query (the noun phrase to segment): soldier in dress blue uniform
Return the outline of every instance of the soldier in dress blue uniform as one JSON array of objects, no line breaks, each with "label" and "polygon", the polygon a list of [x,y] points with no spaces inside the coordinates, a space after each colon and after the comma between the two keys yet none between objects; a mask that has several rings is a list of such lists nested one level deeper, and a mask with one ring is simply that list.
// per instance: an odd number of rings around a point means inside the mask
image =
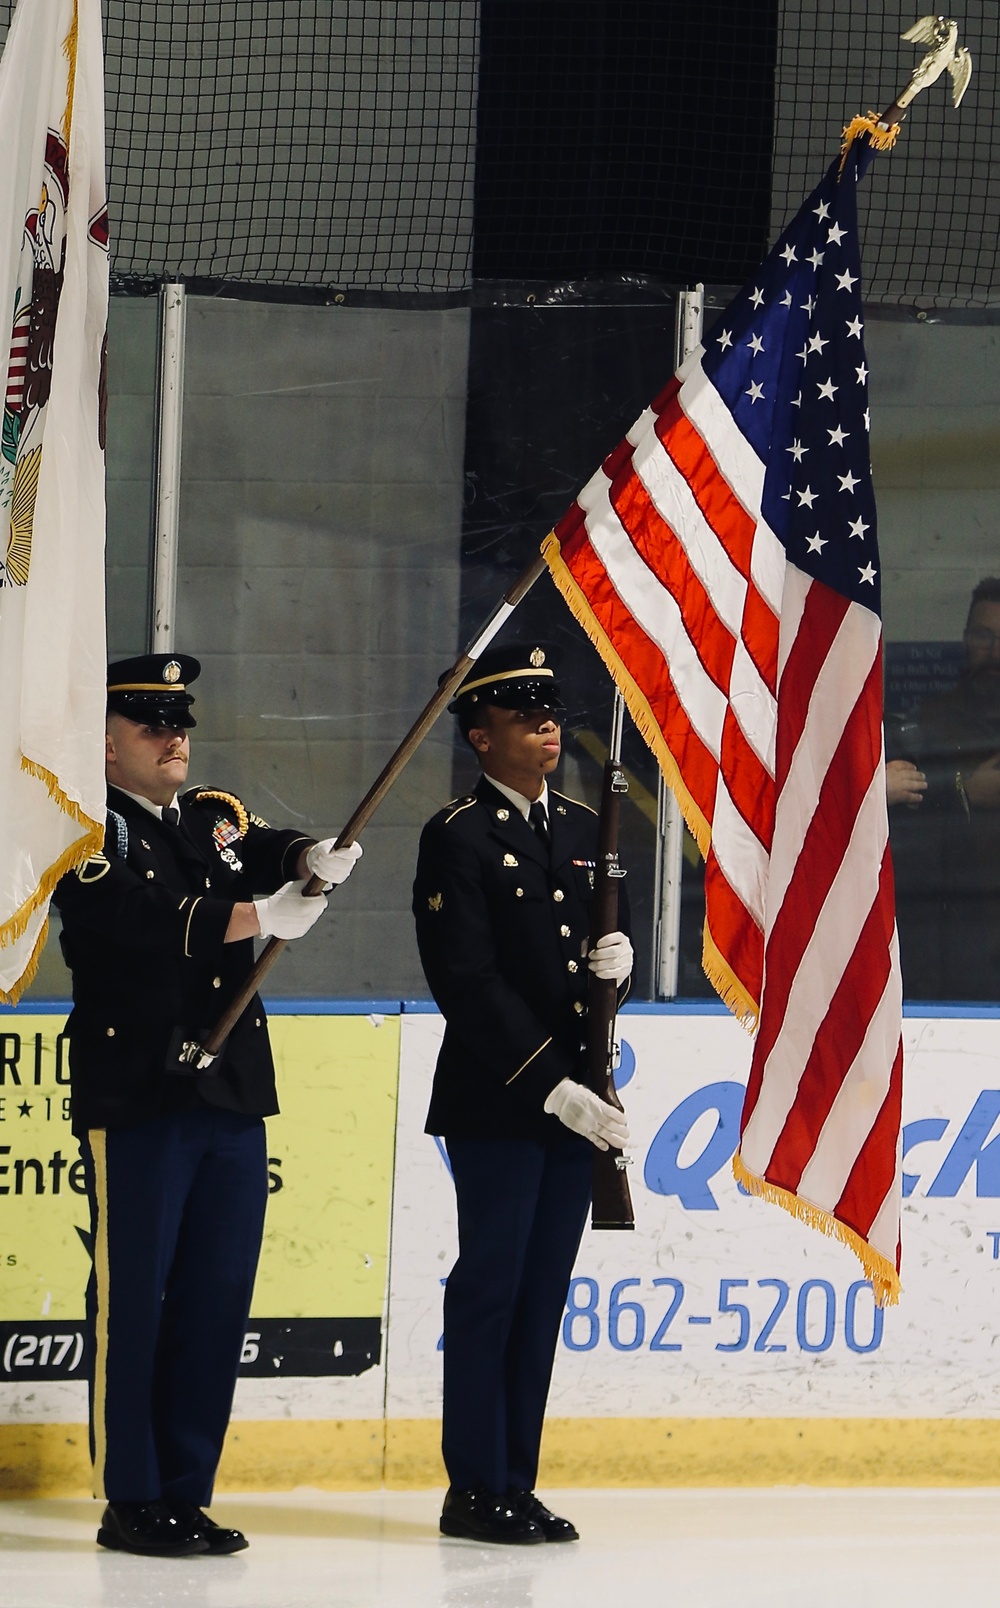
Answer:
[{"label": "soldier in dress blue uniform", "polygon": [[330,884],[343,881],[360,852],[266,825],[232,793],[203,786],[179,793],[187,777],[196,658],[152,653],[109,666],[106,753],[108,811],[104,849],[60,881],[53,899],[63,920],[62,944],[73,978],[73,1010],[68,1022],[73,1126],[86,1163],[95,1251],[87,1307],[94,1348],[91,1430],[96,1492],[108,1499],[97,1541],[108,1548],[161,1555],[234,1552],[248,1544],[241,1532],[217,1526],[206,1514],[231,1407],[262,1234],[267,1182],[264,1118],[278,1110],[264,1008],[255,995],[210,1071],[196,1076],[179,1068],[177,1046],[212,1027],[253,966],[255,936],[301,937],[324,910],[325,897],[302,897],[304,880],[314,873]]},{"label": "soldier in dress blue uniform", "polygon": [[445,1535],[517,1543],[578,1539],[572,1523],[551,1513],[534,1494],[543,1417],[563,1307],[590,1200],[593,1147],[624,1146],[628,1137],[622,1114],[583,1086],[588,967],[623,984],[631,972],[632,950],[625,933],[610,934],[587,956],[597,823],[592,809],[549,788],[547,780],[559,761],[561,700],[549,649],[518,645],[485,653],[466,677],[451,707],[484,772],[472,794],[454,801],[427,823],[421,838],[413,901],[421,964],[447,1024],[435,1074],[426,1131],[445,1139],[457,1195],[460,1254],[445,1286],[443,1452],[450,1483],[439,1526]]}]

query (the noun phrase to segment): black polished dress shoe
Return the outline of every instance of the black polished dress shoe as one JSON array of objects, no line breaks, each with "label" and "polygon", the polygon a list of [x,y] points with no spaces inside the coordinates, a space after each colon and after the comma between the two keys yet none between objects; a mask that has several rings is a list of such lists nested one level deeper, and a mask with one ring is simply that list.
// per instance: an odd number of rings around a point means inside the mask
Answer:
[{"label": "black polished dress shoe", "polygon": [[534,1523],[541,1531],[546,1542],[574,1541],[579,1539],[579,1533],[571,1522],[552,1513],[532,1491],[510,1489],[507,1494],[507,1499],[513,1509],[523,1517]]},{"label": "black polished dress shoe", "polygon": [[185,1519],[178,1516],[162,1501],[145,1503],[112,1501],[106,1507],[97,1536],[98,1543],[106,1548],[138,1554],[168,1557],[184,1557],[208,1552],[209,1545],[204,1535]]},{"label": "black polished dress shoe", "polygon": [[507,1498],[487,1490],[458,1490],[450,1487],[446,1495],[440,1520],[440,1532],[446,1536],[493,1543],[528,1545],[544,1542],[545,1537],[539,1526],[514,1508]]},{"label": "black polished dress shoe", "polygon": [[220,1526],[193,1502],[169,1501],[170,1509],[180,1522],[187,1525],[196,1533],[202,1536],[207,1545],[208,1553],[214,1555],[226,1555],[246,1549],[250,1545],[244,1534],[237,1529]]}]

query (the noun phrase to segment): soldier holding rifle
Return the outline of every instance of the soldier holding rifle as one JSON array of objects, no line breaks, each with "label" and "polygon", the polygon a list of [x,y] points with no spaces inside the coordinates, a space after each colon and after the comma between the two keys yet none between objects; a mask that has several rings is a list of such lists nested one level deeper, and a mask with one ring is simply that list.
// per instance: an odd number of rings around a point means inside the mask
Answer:
[{"label": "soldier holding rifle", "polygon": [[484,771],[473,793],[438,812],[422,833],[414,891],[414,911],[422,965],[447,1024],[435,1074],[426,1131],[445,1138],[457,1196],[460,1252],[445,1291],[443,1453],[450,1483],[439,1526],[445,1535],[518,1544],[577,1539],[572,1523],[549,1512],[534,1493],[543,1418],[562,1313],[591,1195],[592,1148],[623,1147],[628,1137],[621,1112],[584,1086],[588,968],[621,986],[632,972],[632,947],[624,932],[612,932],[587,953],[597,836],[595,812],[547,786],[560,757],[561,700],[549,650],[530,644],[486,651],[468,673],[450,707]]},{"label": "soldier holding rifle", "polygon": [[302,898],[303,880],[313,875],[329,885],[344,881],[361,851],[267,826],[230,793],[200,786],[185,792],[196,658],[152,653],[109,666],[106,762],[109,796],[104,850],[59,883],[53,899],[63,917],[62,943],[73,977],[74,1008],[69,1023],[73,1126],[86,1161],[95,1264],[86,1302],[94,1347],[91,1423],[96,1492],[108,1499],[97,1541],[115,1550],[167,1556],[230,1553],[247,1546],[240,1531],[220,1527],[205,1514],[229,1417],[261,1240],[267,1188],[264,1118],[277,1111],[273,1063],[261,999],[255,995],[208,1072],[198,1075],[177,1060],[177,1042],[199,1036],[253,967],[253,938],[303,936],[325,908],[325,897]]}]

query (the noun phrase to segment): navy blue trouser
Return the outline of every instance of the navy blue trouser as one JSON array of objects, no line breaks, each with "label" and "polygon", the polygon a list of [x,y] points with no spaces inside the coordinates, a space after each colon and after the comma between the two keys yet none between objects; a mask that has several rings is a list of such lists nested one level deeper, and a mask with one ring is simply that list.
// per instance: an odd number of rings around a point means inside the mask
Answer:
[{"label": "navy blue trouser", "polygon": [[442,1450],[451,1485],[462,1490],[483,1487],[502,1495],[509,1488],[535,1488],[542,1425],[565,1300],[590,1201],[593,1151],[587,1141],[571,1138],[562,1142],[446,1140],[458,1204],[459,1257],[447,1281],[444,1302],[444,1393]]},{"label": "navy blue trouser", "polygon": [[208,1504],[229,1418],[261,1241],[268,1188],[264,1120],[203,1106],[125,1128],[90,1131],[83,1140],[94,1241],[94,1267],[86,1298],[95,1358],[91,1394],[91,1450],[95,1468],[95,1493],[110,1500],[149,1501],[165,1498]]}]

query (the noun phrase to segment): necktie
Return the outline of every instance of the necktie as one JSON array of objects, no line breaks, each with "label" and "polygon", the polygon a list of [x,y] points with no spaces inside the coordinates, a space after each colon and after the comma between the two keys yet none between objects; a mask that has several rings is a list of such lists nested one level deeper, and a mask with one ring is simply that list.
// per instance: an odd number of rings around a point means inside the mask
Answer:
[{"label": "necktie", "polygon": [[168,806],[162,808],[161,815],[161,819],[164,825],[176,829],[179,827],[179,810],[173,807]]},{"label": "necktie", "polygon": [[530,805],[528,818],[529,822],[544,848],[549,849],[549,830],[546,810],[540,800]]}]

